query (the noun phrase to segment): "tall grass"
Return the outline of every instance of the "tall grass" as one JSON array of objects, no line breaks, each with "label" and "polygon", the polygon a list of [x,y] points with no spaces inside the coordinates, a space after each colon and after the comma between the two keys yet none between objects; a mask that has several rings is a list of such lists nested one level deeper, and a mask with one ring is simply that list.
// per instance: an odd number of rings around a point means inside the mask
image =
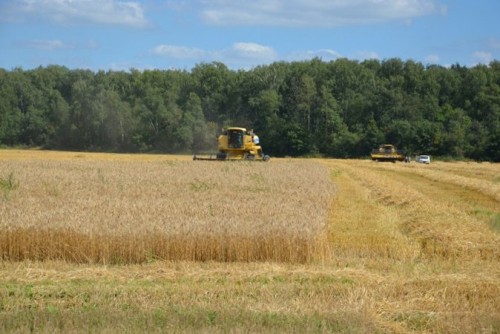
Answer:
[{"label": "tall grass", "polygon": [[28,259],[44,260],[51,259],[91,263],[133,263],[149,261],[153,259],[208,261],[265,261],[306,262],[326,256],[326,233],[328,209],[334,191],[327,169],[311,162],[255,163],[227,163],[194,161],[90,161],[74,159],[62,160],[0,161],[0,170],[17,170],[21,186],[11,200],[0,204],[0,258],[14,261]]}]

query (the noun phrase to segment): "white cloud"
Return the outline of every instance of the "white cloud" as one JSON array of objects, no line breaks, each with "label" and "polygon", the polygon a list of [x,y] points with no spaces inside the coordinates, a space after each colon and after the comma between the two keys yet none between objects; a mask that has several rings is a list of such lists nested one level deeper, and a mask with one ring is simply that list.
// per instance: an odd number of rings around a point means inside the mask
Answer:
[{"label": "white cloud", "polygon": [[492,53],[483,51],[477,51],[472,54],[472,58],[475,64],[488,64],[493,60],[493,56]]},{"label": "white cloud", "polygon": [[14,45],[26,48],[41,50],[45,51],[68,50],[90,50],[99,49],[100,45],[96,41],[92,40],[80,43],[74,42],[67,42],[56,39],[37,39],[33,40],[25,41],[20,41],[14,42]]},{"label": "white cloud", "polygon": [[318,50],[298,51],[289,54],[288,59],[293,61],[310,60],[315,58],[319,58],[324,61],[328,61],[335,60],[339,58],[344,57],[340,53],[334,50],[328,49],[322,49]]},{"label": "white cloud", "polygon": [[173,60],[193,60],[199,62],[221,61],[229,65],[246,68],[272,62],[278,59],[277,53],[270,47],[255,43],[245,42],[237,42],[227,49],[213,50],[205,50],[201,49],[175,45],[159,45],[151,50],[151,54]]},{"label": "white cloud", "polygon": [[50,51],[61,49],[71,49],[75,48],[75,44],[67,44],[60,40],[30,40],[32,41],[28,41],[19,43],[17,43],[25,47],[41,50]]},{"label": "white cloud", "polygon": [[251,43],[237,42],[239,43],[234,43],[231,49],[228,53],[239,57],[244,58],[263,60],[271,61],[277,59],[277,54],[271,47],[260,45],[255,43]]},{"label": "white cloud", "polygon": [[303,27],[330,27],[379,22],[394,20],[406,20],[425,15],[447,12],[444,6],[438,6],[435,0],[300,0],[256,0],[252,1],[242,0],[199,0],[201,14],[204,20],[211,24],[218,25],[257,25]]},{"label": "white cloud", "polygon": [[170,45],[159,45],[152,50],[152,54],[159,56],[170,58],[181,59],[191,59],[200,60],[207,56],[208,52],[201,49],[188,47],[184,46]]},{"label": "white cloud", "polygon": [[380,59],[380,56],[374,51],[358,51],[356,54],[355,58],[361,60]]},{"label": "white cloud", "polygon": [[126,61],[122,62],[114,62],[110,64],[110,69],[113,71],[117,71],[130,72],[132,69],[141,71],[148,70],[152,70],[156,69],[156,67],[152,65],[140,62],[130,61]]},{"label": "white cloud", "polygon": [[[208,62],[219,61],[233,68],[237,68],[248,69],[256,66],[268,64],[281,59],[285,59],[288,61],[306,61],[318,58],[326,62],[333,61],[346,56],[333,49],[324,49],[300,51],[292,52],[286,55],[279,55],[272,47],[251,42],[236,42],[229,47],[224,49],[214,50],[206,50],[184,46],[174,45],[159,45],[150,50],[150,54],[156,56],[161,57],[172,62],[185,60],[197,62]],[[380,59],[379,55],[373,51],[361,51],[356,54],[356,58],[361,60],[372,59]]]},{"label": "white cloud", "polygon": [[134,26],[146,26],[148,23],[144,15],[144,11],[140,2],[134,1],[100,0],[23,0],[10,8],[11,15],[26,15],[35,17],[38,19],[46,19],[60,24],[85,23]]},{"label": "white cloud", "polygon": [[439,62],[440,58],[439,56],[434,54],[430,54],[425,57],[425,61],[428,63],[433,64],[437,64]]}]

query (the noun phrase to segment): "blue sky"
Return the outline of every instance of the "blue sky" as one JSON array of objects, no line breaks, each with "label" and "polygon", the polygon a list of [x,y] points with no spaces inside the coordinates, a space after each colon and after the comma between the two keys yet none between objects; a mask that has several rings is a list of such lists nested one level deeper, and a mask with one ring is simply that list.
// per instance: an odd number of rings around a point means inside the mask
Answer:
[{"label": "blue sky", "polygon": [[500,0],[206,0],[0,0],[0,67],[9,70],[18,67],[28,69],[55,64],[73,69],[78,68],[96,70],[192,69],[196,64],[220,61],[232,69],[248,69],[278,61],[299,61],[318,57],[326,61],[344,58],[355,60],[400,58],[428,64],[473,66],[500,59]]}]

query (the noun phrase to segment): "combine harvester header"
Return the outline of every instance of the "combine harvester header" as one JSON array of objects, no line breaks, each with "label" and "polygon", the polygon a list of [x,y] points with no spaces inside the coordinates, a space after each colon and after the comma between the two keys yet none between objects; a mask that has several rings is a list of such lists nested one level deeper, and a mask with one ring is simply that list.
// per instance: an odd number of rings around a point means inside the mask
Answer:
[{"label": "combine harvester header", "polygon": [[384,161],[391,162],[395,163],[397,161],[404,161],[406,156],[405,152],[397,149],[396,146],[389,144],[382,144],[378,149],[373,149],[370,156],[373,161]]}]

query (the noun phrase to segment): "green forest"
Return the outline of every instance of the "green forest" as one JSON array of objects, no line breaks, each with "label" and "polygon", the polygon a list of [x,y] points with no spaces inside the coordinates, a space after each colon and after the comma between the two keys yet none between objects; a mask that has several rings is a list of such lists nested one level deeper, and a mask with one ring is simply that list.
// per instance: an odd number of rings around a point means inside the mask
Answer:
[{"label": "green forest", "polygon": [[200,63],[190,70],[162,70],[96,71],[69,68],[55,65],[28,70],[19,69],[0,69],[0,146],[82,151],[178,153],[208,152],[216,149],[216,138],[223,126],[237,126],[252,129],[259,135],[265,153],[274,156],[318,156],[342,158],[368,157],[371,149],[390,142],[411,155],[424,154],[453,159],[468,159],[480,161],[500,161],[500,60],[475,67],[427,65],[411,60],[392,59],[359,61],[346,59],[325,62],[318,58],[299,62],[277,62],[247,70],[232,70],[222,63]]}]

